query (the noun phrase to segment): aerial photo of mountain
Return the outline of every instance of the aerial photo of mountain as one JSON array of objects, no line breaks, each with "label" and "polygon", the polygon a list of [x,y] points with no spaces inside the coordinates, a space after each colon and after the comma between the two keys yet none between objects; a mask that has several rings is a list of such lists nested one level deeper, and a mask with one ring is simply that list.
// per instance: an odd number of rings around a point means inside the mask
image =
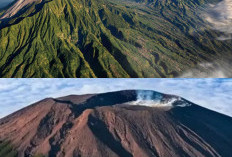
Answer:
[{"label": "aerial photo of mountain", "polygon": [[232,56],[231,32],[231,0],[121,0],[17,0],[13,1],[1,0],[0,5],[0,77],[117,77],[232,77],[231,61]]}]

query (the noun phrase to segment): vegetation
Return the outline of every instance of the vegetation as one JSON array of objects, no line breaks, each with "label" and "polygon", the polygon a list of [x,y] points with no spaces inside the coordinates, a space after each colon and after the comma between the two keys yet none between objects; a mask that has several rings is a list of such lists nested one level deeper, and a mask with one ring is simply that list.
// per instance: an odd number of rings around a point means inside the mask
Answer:
[{"label": "vegetation", "polygon": [[12,144],[11,146],[10,142],[6,141],[2,142],[0,142],[0,157],[17,157],[17,151],[13,149]]},{"label": "vegetation", "polygon": [[[18,153],[17,152],[10,143],[9,141],[0,141],[0,157],[18,157]],[[33,157],[46,157],[42,154],[36,154],[38,155],[34,155]]]},{"label": "vegetation", "polygon": [[202,18],[200,18],[197,13],[199,7],[204,6],[206,2],[214,3],[214,0],[204,1],[206,0],[167,0],[163,1],[157,0],[142,1],[100,0],[54,0],[47,1],[43,4],[35,4],[28,10],[19,15],[8,20],[0,21],[0,77],[174,77],[181,73],[185,70],[195,66],[200,62],[209,62],[221,57],[229,55],[232,48],[231,43],[214,40],[219,33],[207,29]]}]

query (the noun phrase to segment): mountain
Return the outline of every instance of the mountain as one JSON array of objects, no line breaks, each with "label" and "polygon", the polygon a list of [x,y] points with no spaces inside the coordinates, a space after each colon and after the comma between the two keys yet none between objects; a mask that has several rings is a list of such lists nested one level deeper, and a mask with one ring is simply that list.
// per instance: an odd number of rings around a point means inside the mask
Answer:
[{"label": "mountain", "polygon": [[199,13],[200,8],[205,6],[209,3],[215,3],[219,1],[215,0],[190,0],[186,1],[180,0],[111,0],[17,0],[5,9],[0,10],[0,77],[176,77],[180,75],[185,71],[195,67],[200,63],[213,62],[219,67],[222,63],[217,61],[231,57],[231,42],[216,40],[219,34],[219,32],[210,29],[205,21]]},{"label": "mountain", "polygon": [[72,95],[60,98],[48,98],[27,107],[0,120],[0,155],[4,156],[9,155],[23,157],[35,156],[68,157],[98,157],[102,156],[109,157],[142,157],[164,157],[171,156],[176,157],[185,156],[196,156],[200,157],[207,156],[217,157],[221,156],[226,157],[231,157],[232,135],[232,118],[196,105],[178,96],[162,94],[154,91],[134,90],[127,90],[100,94],[82,95]]}]

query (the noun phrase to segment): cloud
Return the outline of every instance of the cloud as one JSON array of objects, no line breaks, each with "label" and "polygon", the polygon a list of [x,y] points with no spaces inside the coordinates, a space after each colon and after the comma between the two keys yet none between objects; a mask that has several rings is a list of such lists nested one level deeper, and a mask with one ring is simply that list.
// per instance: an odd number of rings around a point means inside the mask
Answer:
[{"label": "cloud", "polygon": [[210,4],[205,11],[204,16],[206,20],[210,23],[212,29],[219,31],[225,34],[217,39],[219,40],[228,40],[232,39],[232,4],[232,0],[224,0],[216,4]]},{"label": "cloud", "polygon": [[76,94],[101,93],[126,89],[138,89],[153,90],[158,91],[164,93],[177,95],[209,109],[226,114],[232,117],[232,102],[231,98],[232,92],[232,79],[0,79],[0,117],[3,117],[7,115],[31,104],[45,98],[50,97],[58,97],[65,96],[71,94]]},{"label": "cloud", "polygon": [[216,61],[209,63],[211,62],[200,63],[194,68],[183,72],[179,77],[182,78],[231,78],[232,76],[231,62],[230,59],[223,59],[221,60]]}]

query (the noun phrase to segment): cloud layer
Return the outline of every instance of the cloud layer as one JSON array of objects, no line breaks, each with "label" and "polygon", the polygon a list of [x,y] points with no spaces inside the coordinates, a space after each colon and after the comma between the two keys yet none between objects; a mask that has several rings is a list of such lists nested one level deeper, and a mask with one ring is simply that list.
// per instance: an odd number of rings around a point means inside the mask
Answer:
[{"label": "cloud layer", "polygon": [[232,117],[232,79],[0,79],[0,117],[3,117],[11,113],[42,99],[49,97],[58,97],[65,96],[71,94],[101,93],[110,91],[114,91],[126,89],[142,89],[153,90],[169,94],[174,94],[182,97],[202,106],[228,115]]},{"label": "cloud layer", "polygon": [[182,75],[178,77],[183,78],[231,78],[232,76],[231,61],[224,59],[225,60],[220,60],[216,62],[211,62],[199,63],[195,68],[184,71]]},{"label": "cloud layer", "polygon": [[228,40],[232,38],[232,4],[232,0],[224,0],[220,2],[214,5],[215,4],[210,4],[206,10],[205,14],[205,18],[211,25],[213,27],[211,28],[216,30],[224,33],[225,34],[217,39],[222,40]]}]

